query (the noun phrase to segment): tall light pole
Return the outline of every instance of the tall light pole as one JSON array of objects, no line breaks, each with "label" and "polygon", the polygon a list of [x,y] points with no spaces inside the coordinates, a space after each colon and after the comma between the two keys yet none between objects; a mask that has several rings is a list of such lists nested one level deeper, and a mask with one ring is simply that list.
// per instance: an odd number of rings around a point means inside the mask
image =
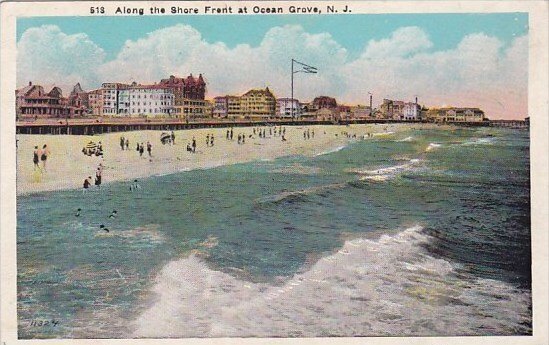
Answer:
[{"label": "tall light pole", "polygon": [[[296,60],[292,58],[291,61],[291,111],[292,121],[294,118],[294,74],[299,72],[316,74],[317,72],[317,68],[303,63]],[[296,71],[294,69],[294,64],[298,64],[301,69]]]},{"label": "tall light pole", "polygon": [[373,104],[372,106],[373,100],[373,94],[370,92],[368,92],[369,97],[370,113],[371,118],[373,114]]}]

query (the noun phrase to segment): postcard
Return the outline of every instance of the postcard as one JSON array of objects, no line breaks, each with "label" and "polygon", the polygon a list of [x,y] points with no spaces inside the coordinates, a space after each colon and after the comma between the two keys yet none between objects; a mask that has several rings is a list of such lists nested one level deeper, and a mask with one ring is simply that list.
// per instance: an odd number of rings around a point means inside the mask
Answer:
[{"label": "postcard", "polygon": [[1,345],[40,343],[81,343],[329,344],[547,344],[548,338],[548,210],[547,71],[548,3],[544,1],[437,2],[405,1],[375,2],[115,1],[107,2],[2,2],[1,125],[2,130]]}]

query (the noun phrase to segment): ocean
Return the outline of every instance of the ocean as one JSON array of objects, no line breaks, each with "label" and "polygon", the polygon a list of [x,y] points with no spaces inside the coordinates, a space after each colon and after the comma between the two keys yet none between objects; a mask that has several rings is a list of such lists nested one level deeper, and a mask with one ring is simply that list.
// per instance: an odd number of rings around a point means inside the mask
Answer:
[{"label": "ocean", "polygon": [[112,182],[87,192],[68,190],[25,195],[17,197],[18,338],[253,337],[404,336],[532,335],[529,132],[521,130],[487,128],[417,129],[349,141],[347,145],[312,156],[293,156],[140,179],[136,190],[130,182]]}]

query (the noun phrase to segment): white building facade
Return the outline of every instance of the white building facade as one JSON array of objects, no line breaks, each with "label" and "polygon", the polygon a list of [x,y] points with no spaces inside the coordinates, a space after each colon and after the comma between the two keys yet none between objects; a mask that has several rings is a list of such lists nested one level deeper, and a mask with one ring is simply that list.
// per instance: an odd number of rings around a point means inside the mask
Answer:
[{"label": "white building facade", "polygon": [[138,117],[141,116],[161,116],[168,117],[174,115],[174,95],[171,88],[158,85],[133,85],[119,92],[118,112],[120,116]]},{"label": "white building facade", "polygon": [[276,117],[283,118],[292,118],[292,113],[294,117],[299,117],[302,113],[302,109],[300,104],[297,99],[287,98],[278,98],[276,105]]},{"label": "white building facade", "polygon": [[409,103],[404,103],[402,110],[402,115],[404,120],[421,120],[421,110],[420,106],[416,103],[412,102],[407,102]]}]

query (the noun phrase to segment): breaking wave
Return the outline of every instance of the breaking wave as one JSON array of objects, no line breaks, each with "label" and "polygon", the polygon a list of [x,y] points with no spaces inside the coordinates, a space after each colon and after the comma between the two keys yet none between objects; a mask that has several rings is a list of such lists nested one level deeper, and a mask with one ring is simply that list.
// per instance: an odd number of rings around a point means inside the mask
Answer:
[{"label": "breaking wave", "polygon": [[328,154],[333,153],[340,151],[346,147],[347,147],[347,145],[343,145],[321,152],[314,155],[316,156],[320,156]]},{"label": "breaking wave", "polygon": [[435,143],[430,143],[425,150],[425,152],[428,152],[438,148],[442,146],[441,144]]},{"label": "breaking wave", "polygon": [[281,284],[253,283],[210,268],[203,260],[194,255],[167,264],[158,274],[153,288],[154,300],[132,323],[133,337],[281,337],[348,336],[508,335],[531,334],[530,313],[530,293],[499,281],[457,275],[458,265],[430,255],[422,245],[433,239],[418,226],[414,226],[393,235],[384,235],[377,239],[360,238],[346,241],[340,249],[322,258],[305,271],[294,275]]}]

